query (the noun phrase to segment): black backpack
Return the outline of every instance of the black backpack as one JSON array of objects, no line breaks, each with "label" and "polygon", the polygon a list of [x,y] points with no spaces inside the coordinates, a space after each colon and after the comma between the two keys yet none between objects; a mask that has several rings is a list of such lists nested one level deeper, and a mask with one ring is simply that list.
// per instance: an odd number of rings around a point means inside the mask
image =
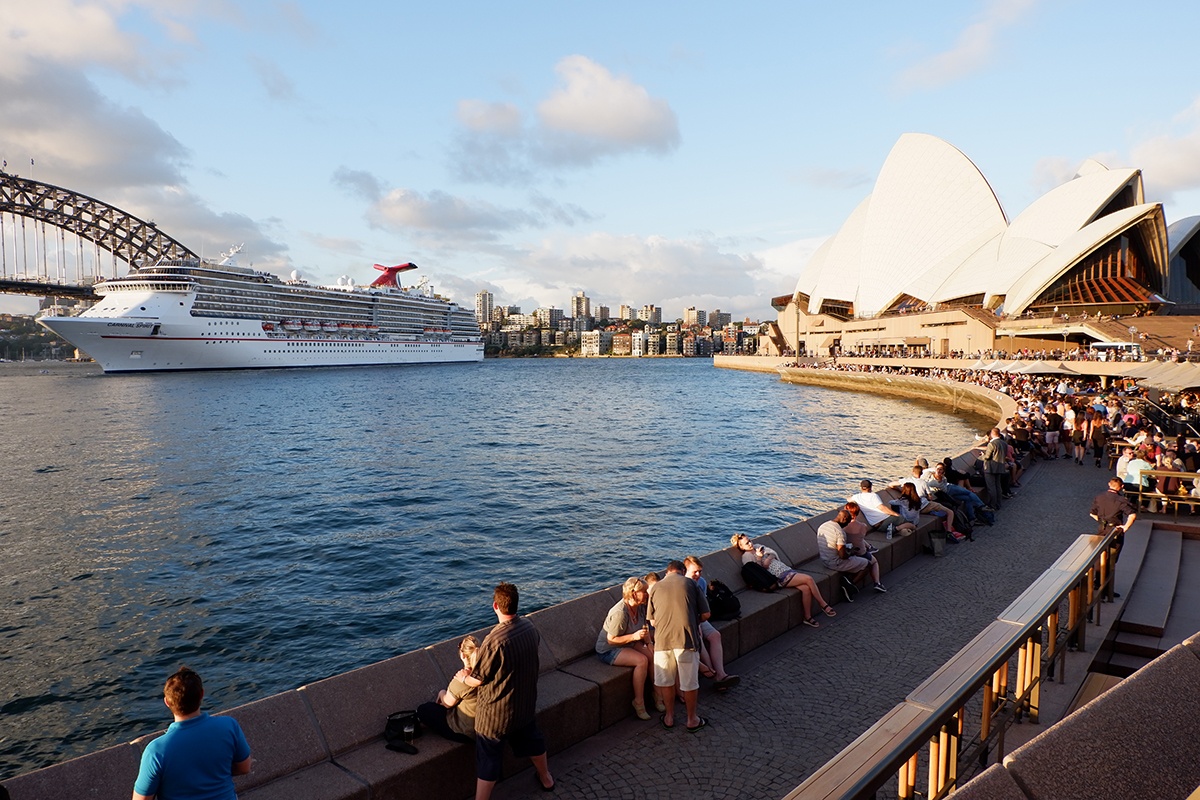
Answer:
[{"label": "black backpack", "polygon": [[767,569],[757,562],[749,561],[742,565],[741,572],[743,579],[749,588],[764,592],[772,592],[779,588],[778,581]]},{"label": "black backpack", "polygon": [[739,618],[741,613],[740,606],[740,601],[730,588],[716,579],[709,581],[707,587],[707,600],[710,608],[711,620],[731,620]]}]

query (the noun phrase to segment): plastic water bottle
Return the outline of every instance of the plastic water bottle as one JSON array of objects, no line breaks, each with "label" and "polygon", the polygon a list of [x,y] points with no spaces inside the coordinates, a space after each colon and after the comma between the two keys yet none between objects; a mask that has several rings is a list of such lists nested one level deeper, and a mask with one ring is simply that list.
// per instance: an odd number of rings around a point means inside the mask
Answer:
[{"label": "plastic water bottle", "polygon": [[889,523],[886,533],[886,539],[891,540],[894,534],[894,523]]}]

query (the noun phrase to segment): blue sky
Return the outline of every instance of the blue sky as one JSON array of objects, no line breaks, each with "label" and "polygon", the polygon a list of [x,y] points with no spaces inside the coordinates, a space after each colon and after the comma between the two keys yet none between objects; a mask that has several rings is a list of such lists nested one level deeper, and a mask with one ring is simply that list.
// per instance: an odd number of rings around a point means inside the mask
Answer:
[{"label": "blue sky", "polygon": [[[66,186],[148,218],[205,256],[245,242],[241,263],[330,284],[341,274],[369,281],[373,263],[415,262],[438,290],[470,307],[476,290],[494,291],[498,303],[565,308],[578,289],[604,305],[656,303],[673,319],[688,306],[771,319],[770,297],[791,292],[806,259],[867,194],[892,145],[906,131],[934,134],[962,150],[990,181],[1010,219],[1092,157],[1109,166],[1142,168],[1149,199],[1164,202],[1168,222],[1200,212],[1200,73],[1192,63],[1200,10],[1195,4],[1016,0],[1007,2],[845,3],[515,3],[222,2],[218,0],[0,0],[0,155],[20,174]],[[0,310],[30,310],[30,301],[0,296]]]}]

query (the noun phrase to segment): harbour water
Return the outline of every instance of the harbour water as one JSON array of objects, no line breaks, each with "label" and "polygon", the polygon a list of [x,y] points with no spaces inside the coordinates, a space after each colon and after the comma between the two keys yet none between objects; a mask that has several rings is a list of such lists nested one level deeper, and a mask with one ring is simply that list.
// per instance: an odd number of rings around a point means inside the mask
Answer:
[{"label": "harbour water", "polygon": [[133,738],[167,724],[159,690],[166,675],[185,662],[205,676],[209,708],[228,708],[477,628],[490,620],[490,588],[501,578],[519,584],[526,612],[662,567],[669,558],[719,549],[734,531],[759,534],[826,509],[856,489],[859,478],[896,479],[917,454],[933,457],[960,451],[990,421],[908,401],[783,384],[768,375],[717,370],[706,359],[492,360],[467,366],[102,376],[91,370],[0,370],[1,455],[6,469],[0,519],[0,779]]}]

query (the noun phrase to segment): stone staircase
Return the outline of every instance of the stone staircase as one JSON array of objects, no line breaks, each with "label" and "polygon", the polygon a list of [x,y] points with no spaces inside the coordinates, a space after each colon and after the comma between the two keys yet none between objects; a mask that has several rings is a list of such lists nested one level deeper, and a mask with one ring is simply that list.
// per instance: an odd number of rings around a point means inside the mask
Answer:
[{"label": "stone staircase", "polygon": [[1123,596],[1118,617],[1091,666],[1091,671],[1122,678],[1127,677],[1200,630],[1200,528],[1157,524],[1144,520],[1134,525],[1128,534],[1117,567],[1116,588]]}]

